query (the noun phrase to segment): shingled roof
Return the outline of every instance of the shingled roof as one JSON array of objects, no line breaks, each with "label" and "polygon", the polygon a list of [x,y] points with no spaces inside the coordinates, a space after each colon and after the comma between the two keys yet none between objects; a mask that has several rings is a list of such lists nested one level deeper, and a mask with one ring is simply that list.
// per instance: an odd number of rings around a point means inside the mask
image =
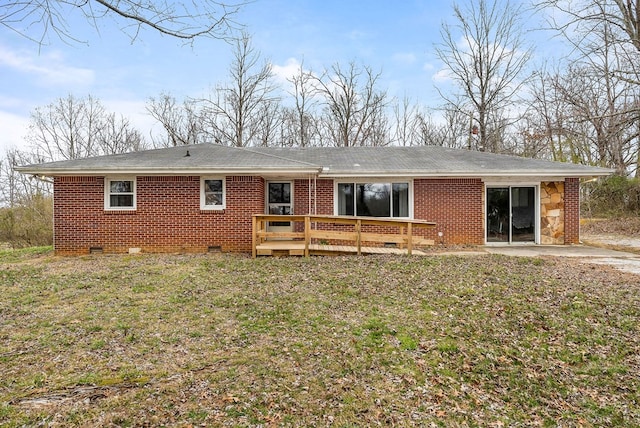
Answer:
[{"label": "shingled roof", "polygon": [[549,177],[555,176],[574,177],[589,177],[610,175],[613,170],[588,166],[465,150],[445,148],[437,146],[381,147],[240,148],[208,144],[198,144],[137,152],[23,166],[17,168],[20,172],[48,176],[73,175],[140,174],[182,175],[187,174],[245,174],[250,175],[291,174],[309,174],[321,177],[381,176],[460,177],[508,176]]}]

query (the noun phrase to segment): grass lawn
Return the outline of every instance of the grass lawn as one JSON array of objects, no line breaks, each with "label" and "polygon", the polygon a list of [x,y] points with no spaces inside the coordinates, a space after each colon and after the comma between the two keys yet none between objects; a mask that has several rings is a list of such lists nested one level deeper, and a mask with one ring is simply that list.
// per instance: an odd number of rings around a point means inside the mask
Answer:
[{"label": "grass lawn", "polygon": [[484,256],[259,258],[223,254],[54,257],[46,249],[0,253],[0,425],[5,426],[361,426],[640,426],[640,276],[566,259]]}]

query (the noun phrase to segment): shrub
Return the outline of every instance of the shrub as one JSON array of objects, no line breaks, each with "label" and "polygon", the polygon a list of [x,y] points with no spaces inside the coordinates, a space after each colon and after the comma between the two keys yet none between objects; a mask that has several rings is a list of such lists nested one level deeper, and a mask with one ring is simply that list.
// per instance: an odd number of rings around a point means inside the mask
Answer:
[{"label": "shrub", "polygon": [[615,175],[587,184],[584,188],[585,193],[583,197],[583,212],[593,217],[598,216],[627,216],[640,214],[640,178],[629,178],[618,175]]},{"label": "shrub", "polygon": [[0,242],[3,242],[14,248],[21,248],[33,246],[42,246],[51,245],[53,240],[53,204],[52,198],[38,194],[12,207],[0,208]]}]

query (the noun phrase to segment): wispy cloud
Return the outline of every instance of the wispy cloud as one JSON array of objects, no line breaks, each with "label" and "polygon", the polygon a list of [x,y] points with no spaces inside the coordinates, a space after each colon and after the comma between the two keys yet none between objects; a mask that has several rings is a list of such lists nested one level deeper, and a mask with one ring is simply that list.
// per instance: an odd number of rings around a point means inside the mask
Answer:
[{"label": "wispy cloud", "polygon": [[295,75],[299,73],[301,62],[294,58],[290,58],[286,60],[285,65],[272,64],[272,71],[276,79],[281,83],[285,83]]},{"label": "wispy cloud", "polygon": [[416,55],[414,53],[408,52],[399,52],[394,54],[393,53],[392,59],[394,62],[406,65],[411,65],[415,63],[417,59]]},{"label": "wispy cloud", "polygon": [[429,62],[425,63],[424,63],[422,67],[423,70],[429,72],[435,69],[436,68],[434,64]]},{"label": "wispy cloud", "polygon": [[444,68],[439,70],[434,74],[432,75],[432,79],[434,82],[443,83],[452,80],[452,74],[450,70],[446,68]]},{"label": "wispy cloud", "polygon": [[350,40],[357,41],[368,39],[370,38],[369,34],[366,32],[359,30],[351,30],[347,35],[347,36]]},{"label": "wispy cloud", "polygon": [[12,148],[24,148],[26,144],[24,139],[27,133],[29,121],[26,117],[14,114],[6,111],[0,110],[0,123],[2,123],[2,134],[0,137],[0,158],[4,155],[5,150]]},{"label": "wispy cloud", "polygon": [[125,99],[117,98],[115,99],[106,99],[102,100],[102,103],[105,107],[107,111],[115,113],[118,118],[121,116],[129,120],[130,124],[140,131],[146,139],[158,125],[157,121],[146,110],[147,104],[147,100]]},{"label": "wispy cloud", "polygon": [[66,59],[60,52],[55,52],[40,56],[34,55],[28,52],[22,51],[12,50],[0,44],[0,67],[7,67],[17,73],[33,76],[38,84],[44,86],[62,86],[71,84],[81,86],[87,86],[93,83],[95,79],[95,72],[90,69],[71,66],[66,63]]}]

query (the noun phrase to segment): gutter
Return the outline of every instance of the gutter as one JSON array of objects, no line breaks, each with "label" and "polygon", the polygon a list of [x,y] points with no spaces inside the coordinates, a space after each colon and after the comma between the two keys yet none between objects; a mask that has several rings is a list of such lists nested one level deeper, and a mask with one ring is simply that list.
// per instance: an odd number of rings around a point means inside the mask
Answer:
[{"label": "gutter", "polygon": [[22,167],[15,167],[15,170],[21,173],[42,176],[99,176],[122,175],[155,176],[160,176],[177,175],[181,176],[190,175],[245,175],[250,176],[273,175],[316,175],[320,173],[320,168],[289,168],[285,169],[279,168],[249,168],[245,167],[233,168],[204,168],[190,169],[186,168],[166,169],[151,168],[121,169],[110,169],[106,168],[89,170],[84,168],[82,169],[61,169],[53,168],[51,169],[26,166]]},{"label": "gutter", "polygon": [[399,171],[351,170],[333,170],[329,167],[322,167],[311,164],[306,164],[301,166],[291,167],[258,167],[254,166],[232,167],[196,167],[192,168],[186,167],[179,168],[161,167],[136,167],[116,168],[102,167],[94,169],[86,168],[48,168],[43,165],[31,165],[14,167],[19,173],[43,176],[96,176],[119,175],[147,175],[151,176],[168,175],[244,175],[251,176],[274,175],[282,176],[303,175],[312,175],[318,178],[357,178],[362,177],[373,178],[377,177],[414,178],[472,178],[495,177],[499,178],[528,177],[534,177],[542,179],[552,177],[576,177],[585,178],[604,177],[612,174],[616,171],[612,169],[586,167],[563,170],[485,170],[446,171],[404,170]]},{"label": "gutter", "polygon": [[442,172],[432,171],[425,173],[424,171],[406,172],[388,172],[362,171],[357,173],[349,172],[340,173],[336,171],[328,172],[322,171],[317,178],[356,178],[361,177],[374,178],[378,177],[383,178],[387,177],[400,178],[474,178],[495,177],[502,178],[525,177],[535,177],[540,179],[558,177],[576,177],[585,178],[602,177],[611,175],[614,171],[586,171],[582,172],[574,171],[521,171],[489,171],[475,172],[471,171],[459,172]]}]

